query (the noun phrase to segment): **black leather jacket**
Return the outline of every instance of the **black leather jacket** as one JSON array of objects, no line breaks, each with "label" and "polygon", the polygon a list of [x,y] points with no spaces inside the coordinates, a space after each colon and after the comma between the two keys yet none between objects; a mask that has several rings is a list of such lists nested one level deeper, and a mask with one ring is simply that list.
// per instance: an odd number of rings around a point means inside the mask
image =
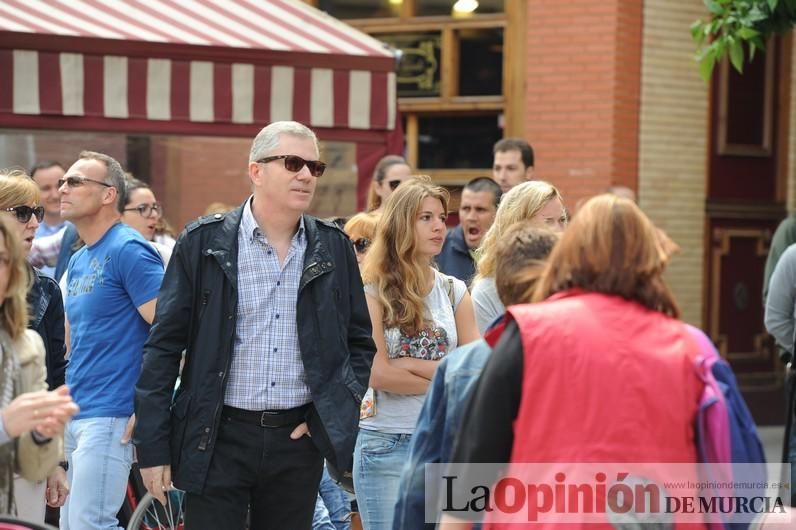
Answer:
[{"label": "black leather jacket", "polygon": [[65,372],[68,362],[65,357],[66,349],[65,342],[64,309],[61,291],[56,281],[42,273],[37,269],[31,267],[29,271],[32,277],[32,284],[27,294],[27,301],[29,309],[29,328],[36,331],[43,339],[46,355],[47,384],[51,390],[65,383]]},{"label": "black leather jacket", "polygon": [[[228,213],[205,217],[188,225],[176,244],[158,299],[156,314],[144,351],[143,369],[136,389],[136,424],[134,438],[140,467],[171,464],[175,487],[201,495],[211,459],[220,420],[236,329],[238,232],[242,211],[240,207]],[[349,469],[358,428],[359,406],[367,386],[375,347],[361,279],[352,246],[345,234],[333,225],[310,216],[303,216],[307,245],[297,301],[297,327],[302,358],[315,410],[307,419],[313,440],[323,455],[340,469]],[[187,351],[179,389],[172,403],[172,395],[183,349]]]}]

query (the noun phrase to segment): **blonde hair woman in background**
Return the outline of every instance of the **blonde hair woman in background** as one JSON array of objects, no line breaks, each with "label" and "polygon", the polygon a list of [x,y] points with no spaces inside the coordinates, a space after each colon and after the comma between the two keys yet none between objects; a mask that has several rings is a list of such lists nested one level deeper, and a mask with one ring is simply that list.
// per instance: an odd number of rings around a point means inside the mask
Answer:
[{"label": "blonde hair woman in background", "polygon": [[[15,510],[14,489],[14,472],[18,472],[26,480],[41,481],[53,472],[63,455],[62,433],[65,423],[78,410],[64,385],[53,391],[47,391],[44,346],[42,340],[35,331],[27,329],[28,318],[26,297],[29,284],[29,273],[18,234],[6,217],[0,215],[0,455],[0,513],[8,514]],[[43,496],[41,519],[43,521]]]},{"label": "blonde hair woman in background", "polygon": [[375,168],[368,194],[367,203],[367,211],[381,213],[388,198],[401,183],[411,177],[411,170],[405,159],[397,155],[388,155],[379,160]]},{"label": "blonde hair woman in background", "polygon": [[379,213],[360,213],[353,216],[346,222],[343,230],[350,238],[354,247],[357,261],[361,267],[365,257],[375,237],[376,229],[380,214]]},{"label": "blonde hair woman in background", "polygon": [[494,281],[496,257],[495,250],[498,242],[509,227],[520,221],[529,220],[539,227],[549,229],[555,232],[562,232],[567,226],[567,216],[561,194],[553,185],[543,181],[528,181],[518,185],[502,196],[494,222],[485,236],[480,248],[480,256],[477,266],[477,274],[473,282],[472,297],[479,332],[483,334],[494,321],[504,313],[505,309],[498,296]]},{"label": "blonde hair woman in background", "polygon": [[371,370],[370,383],[376,397],[370,408],[364,407],[355,449],[353,472],[357,501],[364,528],[371,530],[391,529],[402,469],[408,460],[411,437],[430,382],[441,359],[452,349],[477,339],[472,306],[464,282],[441,273],[431,265],[434,258],[441,250],[445,238],[448,194],[444,188],[434,185],[428,177],[416,177],[403,183],[388,199],[377,227],[375,240],[364,260],[363,273],[366,298],[373,327],[373,338],[377,347]]}]

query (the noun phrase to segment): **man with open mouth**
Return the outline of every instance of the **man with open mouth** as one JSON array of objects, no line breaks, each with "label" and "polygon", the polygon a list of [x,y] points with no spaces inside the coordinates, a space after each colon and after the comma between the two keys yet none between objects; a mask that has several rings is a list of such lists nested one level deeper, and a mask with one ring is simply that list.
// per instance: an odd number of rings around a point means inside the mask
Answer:
[{"label": "man with open mouth", "polygon": [[484,236],[494,221],[499,201],[502,194],[500,186],[492,179],[488,177],[478,177],[468,182],[462,191],[459,209],[459,216],[460,224],[448,233],[442,250],[437,259],[437,264],[441,272],[459,278],[469,286],[471,280],[475,273],[476,257],[477,250]]}]

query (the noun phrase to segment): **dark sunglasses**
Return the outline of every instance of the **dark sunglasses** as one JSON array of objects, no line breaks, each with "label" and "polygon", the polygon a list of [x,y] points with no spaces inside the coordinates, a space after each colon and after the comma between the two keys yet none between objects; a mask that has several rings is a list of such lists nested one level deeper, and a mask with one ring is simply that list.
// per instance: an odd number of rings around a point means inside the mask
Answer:
[{"label": "dark sunglasses", "polygon": [[162,211],[162,206],[158,203],[145,203],[138,206],[129,208],[125,208],[122,210],[126,212],[131,211],[136,211],[143,217],[149,217],[153,210],[156,214],[160,214]]},{"label": "dark sunglasses", "polygon": [[370,247],[371,241],[367,238],[359,238],[352,241],[354,247],[357,253],[363,253]]},{"label": "dark sunglasses", "polygon": [[42,206],[31,207],[26,205],[21,205],[5,209],[5,211],[14,212],[16,219],[22,223],[28,223],[34,214],[38,222],[42,222],[44,215],[44,207]]},{"label": "dark sunglasses", "polygon": [[292,155],[277,155],[263,158],[257,161],[259,163],[265,163],[277,160],[283,159],[285,168],[289,171],[294,172],[299,172],[305,165],[314,177],[320,177],[324,172],[326,167],[325,163],[318,160],[314,161],[304,159],[298,156]]},{"label": "dark sunglasses", "polygon": [[402,180],[390,180],[386,183],[389,185],[390,189],[394,191],[395,190],[399,187],[402,182]]},{"label": "dark sunglasses", "polygon": [[76,188],[82,186],[87,182],[92,182],[100,185],[106,187],[113,187],[113,185],[100,181],[83,177],[75,176],[70,176],[63,178],[59,179],[57,184],[60,189],[64,184],[71,188]]}]

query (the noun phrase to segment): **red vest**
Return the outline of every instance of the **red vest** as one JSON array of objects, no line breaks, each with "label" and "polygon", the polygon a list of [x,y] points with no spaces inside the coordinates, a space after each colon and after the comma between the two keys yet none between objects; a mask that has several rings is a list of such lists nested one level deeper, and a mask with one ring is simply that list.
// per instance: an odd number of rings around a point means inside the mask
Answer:
[{"label": "red vest", "polygon": [[[511,462],[605,463],[644,462],[697,463],[694,424],[703,385],[694,370],[694,358],[698,353],[693,339],[682,322],[618,297],[572,291],[556,295],[545,302],[510,307],[509,312],[520,327],[524,354],[522,393],[518,416],[514,424],[514,441]],[[553,530],[582,527],[558,524],[548,526]],[[587,528],[614,528],[608,522]],[[689,530],[701,525],[688,525]],[[546,527],[537,523],[535,529]],[[503,528],[495,524],[489,528]]]}]

